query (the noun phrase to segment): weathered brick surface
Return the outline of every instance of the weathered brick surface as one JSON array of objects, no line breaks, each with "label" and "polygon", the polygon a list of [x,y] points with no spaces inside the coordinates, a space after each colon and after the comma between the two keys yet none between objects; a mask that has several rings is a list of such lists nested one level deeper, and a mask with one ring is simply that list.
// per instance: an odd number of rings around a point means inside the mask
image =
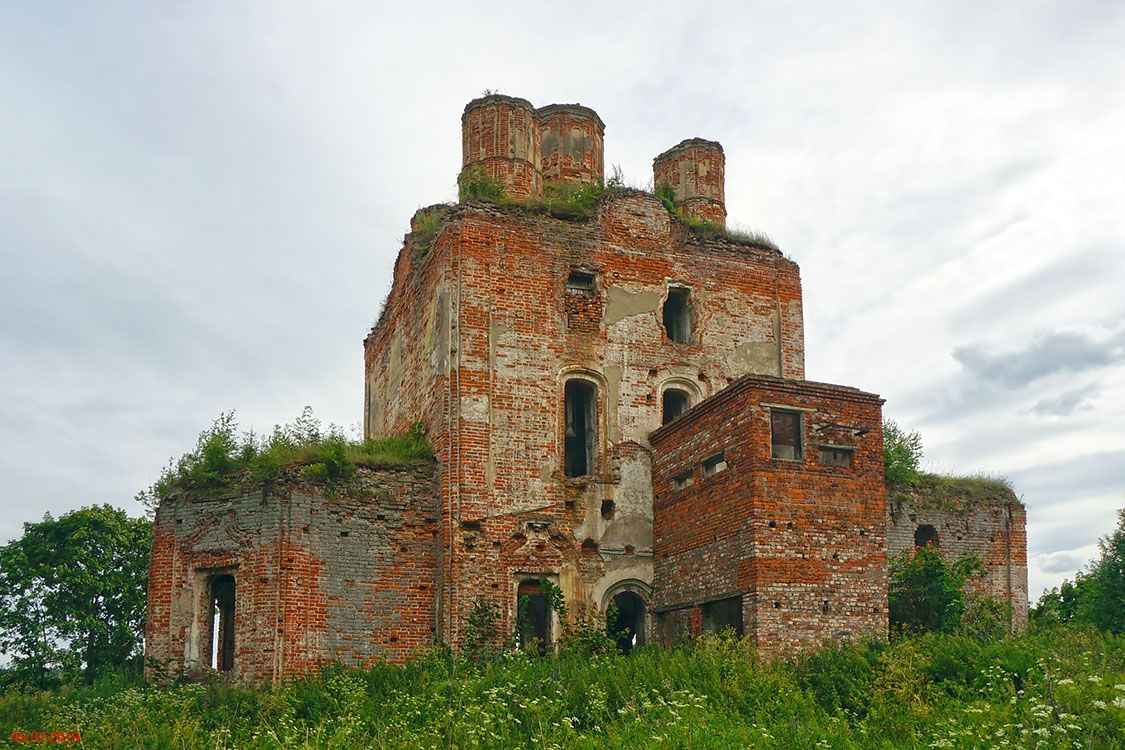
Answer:
[{"label": "weathered brick surface", "polygon": [[655,186],[667,185],[673,189],[677,204],[688,216],[724,225],[727,214],[725,204],[725,156],[721,145],[716,142],[695,138],[683,141],[655,158],[653,165]]},{"label": "weathered brick surface", "polygon": [[933,526],[938,534],[938,548],[949,561],[970,554],[979,558],[983,566],[982,574],[968,581],[968,588],[1009,602],[1012,608],[1012,627],[1026,628],[1028,615],[1026,509],[1011,490],[996,483],[984,491],[936,491],[932,484],[924,482],[918,488],[908,491],[897,490],[888,497],[887,533],[888,555],[895,556],[914,548],[916,531],[923,525]]},{"label": "weathered brick surface", "polygon": [[[738,239],[700,239],[651,194],[618,188],[605,194],[591,218],[563,220],[523,206],[476,203],[431,207],[416,213],[396,262],[392,290],[364,345],[364,433],[385,436],[425,423],[437,460],[429,469],[363,471],[352,490],[331,496],[295,480],[226,497],[169,496],[157,513],[149,597],[148,652],[176,672],[193,667],[209,642],[207,581],[225,571],[236,576],[236,678],[259,681],[300,673],[330,659],[362,664],[376,657],[399,661],[434,637],[460,645],[469,608],[480,598],[497,606],[502,633],[513,632],[520,581],[543,574],[560,583],[572,612],[604,609],[618,591],[631,591],[659,609],[667,638],[698,631],[723,597],[742,595],[745,631],[767,650],[779,651],[832,637],[884,631],[886,624],[886,568],[888,513],[883,492],[879,398],[853,389],[805,382],[802,294],[798,267],[776,250]],[[603,123],[591,109],[555,104],[536,111],[527,100],[491,94],[468,104],[463,115],[463,167],[479,166],[515,199],[540,197],[544,179],[593,183],[603,173]],[[692,217],[725,223],[723,150],[715,142],[691,139],[656,157],[654,183],[673,186],[680,208]],[[596,389],[594,459],[587,477],[565,477],[565,390],[568,380],[581,379]],[[806,454],[799,463],[770,458],[769,403],[803,409]],[[1004,560],[1023,559],[1024,573],[1008,565],[1004,591],[1027,590],[1022,508],[1014,507]],[[674,289],[690,298],[690,336],[677,343],[665,329],[663,307]],[[663,392],[671,387],[685,392],[694,408],[661,430]],[[821,465],[814,443],[847,444],[856,450],[851,467]],[[698,464],[722,449],[729,468],[704,480]],[[670,478],[688,467],[696,473],[692,488],[672,493]]]},{"label": "weathered brick surface", "polygon": [[[829,638],[884,633],[887,625],[885,496],[881,432],[881,398],[854,389],[802,381],[748,375],[652,434],[654,498],[654,606],[665,614],[665,630],[685,628],[685,610],[713,600],[742,596],[744,631],[765,651],[773,652],[819,643]],[[775,406],[801,410],[804,451],[800,461],[771,458],[770,412]],[[846,467],[820,464],[819,444],[854,448],[853,465]],[[702,476],[702,462],[721,452],[729,468],[709,477]],[[692,484],[677,490],[672,478],[690,475]]]},{"label": "weathered brick surface", "polygon": [[538,109],[537,113],[540,119],[541,163],[543,181],[553,181],[595,183],[604,177],[604,124],[595,111],[581,105],[553,104]]},{"label": "weathered brick surface", "polygon": [[476,166],[501,183],[510,197],[520,199],[539,196],[542,192],[540,121],[534,107],[524,99],[494,94],[471,101],[466,107],[462,117],[463,136],[462,141],[463,152],[462,167]]},{"label": "weathered brick surface", "polygon": [[[803,328],[798,267],[775,250],[731,241],[697,239],[652,196],[635,190],[609,194],[590,221],[566,221],[517,208],[474,204],[452,208],[427,253],[404,248],[386,313],[367,340],[368,434],[388,434],[424,414],[438,448],[443,502],[443,590],[439,632],[456,643],[464,615],[474,599],[484,596],[496,602],[508,629],[515,612],[514,588],[522,574],[556,575],[576,609],[605,606],[606,598],[624,586],[648,597],[652,581],[651,490],[648,432],[661,424],[661,389],[673,384],[700,400],[748,371],[803,377]],[[568,377],[586,378],[598,386],[599,449],[596,470],[588,479],[566,479],[562,468],[563,386]],[[694,333],[686,344],[672,343],[662,324],[662,306],[672,283],[691,288]],[[569,293],[564,286],[572,269],[586,270],[597,277],[593,294]]]},{"label": "weathered brick surface", "polygon": [[145,656],[169,677],[194,672],[210,665],[211,621],[210,582],[215,575],[230,574],[236,579],[234,680],[260,683],[310,671],[331,660],[363,665],[380,658],[398,662],[434,639],[437,502],[432,466],[412,466],[382,470],[358,469],[356,478],[334,493],[294,477],[228,494],[177,492],[162,501],[155,519]]}]

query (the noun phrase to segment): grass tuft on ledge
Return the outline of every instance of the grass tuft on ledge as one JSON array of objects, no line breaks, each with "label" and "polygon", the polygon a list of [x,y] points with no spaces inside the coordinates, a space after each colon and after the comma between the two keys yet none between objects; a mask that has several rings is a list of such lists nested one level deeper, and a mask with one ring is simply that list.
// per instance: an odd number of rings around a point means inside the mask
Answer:
[{"label": "grass tuft on ledge", "polygon": [[417,423],[407,432],[377,439],[358,440],[348,437],[342,428],[333,424],[324,429],[309,407],[305,407],[300,417],[290,424],[275,426],[269,435],[258,435],[251,431],[240,434],[234,412],[224,412],[198,437],[196,446],[178,459],[171,459],[152,486],[138,494],[137,499],[151,511],[161,499],[178,489],[193,492],[215,492],[248,483],[259,483],[277,478],[287,471],[295,471],[303,478],[332,487],[351,478],[357,466],[377,469],[431,461],[434,455],[422,423]]}]

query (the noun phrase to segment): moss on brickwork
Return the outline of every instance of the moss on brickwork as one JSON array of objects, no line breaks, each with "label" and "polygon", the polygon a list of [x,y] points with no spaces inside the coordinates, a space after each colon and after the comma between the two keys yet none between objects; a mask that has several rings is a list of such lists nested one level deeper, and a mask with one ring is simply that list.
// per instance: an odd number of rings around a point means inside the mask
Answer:
[{"label": "moss on brickwork", "polygon": [[955,510],[975,505],[1005,505],[1020,502],[1013,491],[1011,482],[1007,478],[981,474],[962,476],[953,476],[922,473],[914,485],[891,485],[888,490],[891,499],[900,501],[912,499],[917,507]]}]

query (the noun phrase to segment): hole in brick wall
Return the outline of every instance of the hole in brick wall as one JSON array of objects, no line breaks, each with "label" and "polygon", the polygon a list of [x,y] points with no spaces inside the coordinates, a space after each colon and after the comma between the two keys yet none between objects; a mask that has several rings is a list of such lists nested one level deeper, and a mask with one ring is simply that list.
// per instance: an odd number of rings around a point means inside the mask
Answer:
[{"label": "hole in brick wall", "polygon": [[828,614],[830,609],[828,600],[823,600],[821,609],[823,613]]},{"label": "hole in brick wall", "polygon": [[832,557],[833,557],[833,560],[837,560],[837,562],[840,558],[839,554],[838,553],[834,553]]},{"label": "hole in brick wall", "polygon": [[376,515],[376,519],[380,521],[382,521],[386,519],[386,515],[382,513],[380,513]]},{"label": "hole in brick wall", "polygon": [[501,542],[499,540],[495,540],[492,542],[492,546],[498,548],[501,546]]},{"label": "hole in brick wall", "polygon": [[182,525],[183,523],[183,519],[176,519],[176,524],[178,525]]},{"label": "hole in brick wall", "polygon": [[664,391],[662,397],[662,423],[667,424],[685,412],[689,406],[689,396],[687,392],[680,389],[670,388]]},{"label": "hole in brick wall", "polygon": [[398,641],[398,637],[396,636],[390,636],[389,641],[389,642],[394,643]]},{"label": "hole in brick wall", "polygon": [[776,602],[775,600],[773,607],[774,606],[775,609],[779,609],[782,607],[781,606],[780,602]]},{"label": "hole in brick wall", "polygon": [[793,522],[788,522],[787,525],[787,529],[789,530],[791,530],[795,527],[794,526]]},{"label": "hole in brick wall", "polygon": [[585,476],[593,473],[597,440],[597,387],[591,382],[577,379],[573,379],[566,382],[564,390],[565,412],[564,466],[566,476],[571,477]]},{"label": "hole in brick wall", "polygon": [[634,555],[635,553],[635,547],[631,545],[626,545],[625,548],[625,554],[628,555]]},{"label": "hole in brick wall", "polygon": [[350,532],[345,530],[344,531],[340,531],[339,536],[342,537],[348,537],[350,536]]},{"label": "hole in brick wall", "polygon": [[581,543],[581,549],[583,553],[590,554],[596,553],[599,548],[599,544],[593,539],[588,537]]},{"label": "hole in brick wall", "polygon": [[495,583],[492,583],[490,587],[493,589],[497,589],[499,588],[499,584]]},{"label": "hole in brick wall", "polygon": [[655,368],[650,368],[648,372],[648,373],[650,377],[655,377],[659,371]]},{"label": "hole in brick wall", "polygon": [[697,378],[698,376],[698,380],[702,382],[706,382],[708,378],[707,377],[706,373],[702,372],[699,372]]},{"label": "hole in brick wall", "polygon": [[770,520],[768,526],[771,528],[776,528],[777,526],[776,521],[772,520]]},{"label": "hole in brick wall", "polygon": [[669,287],[668,296],[663,308],[663,321],[667,336],[671,341],[679,343],[687,343],[691,335],[691,302],[689,289],[680,287]]},{"label": "hole in brick wall", "polygon": [[606,500],[601,503],[601,517],[605,520],[613,520],[615,513],[615,503],[611,500]]},{"label": "hole in brick wall", "polygon": [[475,531],[481,531],[481,520],[463,520],[461,523],[462,529],[466,530]]},{"label": "hole in brick wall", "polygon": [[860,530],[859,535],[862,537],[866,537],[866,535],[867,535],[865,530]]},{"label": "hole in brick wall", "polygon": [[595,293],[595,274],[586,271],[572,270],[569,275],[566,284],[566,292],[591,296]]},{"label": "hole in brick wall", "polygon": [[928,545],[932,545],[936,548],[940,548],[940,543],[938,531],[933,525],[928,524],[924,524],[917,527],[914,534],[914,543],[916,547],[924,547]]}]

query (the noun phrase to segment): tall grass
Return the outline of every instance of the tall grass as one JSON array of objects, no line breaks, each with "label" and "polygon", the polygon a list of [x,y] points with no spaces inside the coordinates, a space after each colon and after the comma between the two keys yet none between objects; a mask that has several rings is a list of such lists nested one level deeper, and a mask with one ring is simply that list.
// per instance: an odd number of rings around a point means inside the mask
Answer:
[{"label": "tall grass", "polygon": [[447,650],[433,649],[402,667],[379,665],[363,670],[332,667],[320,675],[273,688],[183,686],[163,689],[117,683],[69,688],[54,692],[8,692],[0,697],[0,730],[80,730],[85,746],[133,748],[519,748],[916,748],[1121,748],[1125,732],[1125,639],[1072,628],[1055,629],[984,641],[956,634],[931,635],[855,645],[835,645],[789,660],[762,660],[745,642],[715,637],[668,651],[646,646],[627,656],[569,651],[540,659],[514,652],[481,664],[452,660]]}]

